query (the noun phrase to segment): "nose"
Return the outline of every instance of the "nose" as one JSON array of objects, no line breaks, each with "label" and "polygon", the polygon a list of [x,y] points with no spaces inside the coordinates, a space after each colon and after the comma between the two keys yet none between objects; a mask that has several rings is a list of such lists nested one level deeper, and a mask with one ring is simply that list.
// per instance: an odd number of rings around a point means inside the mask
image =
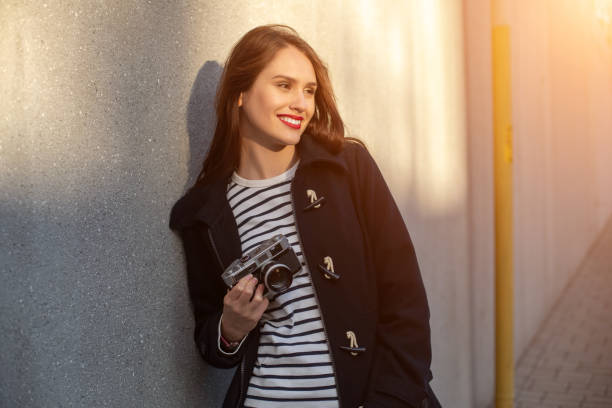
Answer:
[{"label": "nose", "polygon": [[304,93],[300,91],[297,91],[290,106],[290,108],[298,112],[304,112],[307,108],[307,102]]}]

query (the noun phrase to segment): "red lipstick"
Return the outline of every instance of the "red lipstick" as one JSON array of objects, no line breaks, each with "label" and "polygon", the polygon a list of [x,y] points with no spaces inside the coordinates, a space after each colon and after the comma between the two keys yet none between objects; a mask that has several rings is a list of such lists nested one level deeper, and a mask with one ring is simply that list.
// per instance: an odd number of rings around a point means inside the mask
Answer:
[{"label": "red lipstick", "polygon": [[303,120],[303,117],[295,115],[287,114],[283,114],[279,115],[276,116],[282,117],[280,116],[285,116],[289,117],[293,119],[299,120]]},{"label": "red lipstick", "polygon": [[294,115],[290,115],[286,114],[288,115],[277,115],[282,122],[288,126],[295,129],[300,129],[301,127],[301,123],[299,124],[294,124],[287,121],[282,118],[284,117],[288,117],[297,120],[303,120],[303,118],[299,116]]}]

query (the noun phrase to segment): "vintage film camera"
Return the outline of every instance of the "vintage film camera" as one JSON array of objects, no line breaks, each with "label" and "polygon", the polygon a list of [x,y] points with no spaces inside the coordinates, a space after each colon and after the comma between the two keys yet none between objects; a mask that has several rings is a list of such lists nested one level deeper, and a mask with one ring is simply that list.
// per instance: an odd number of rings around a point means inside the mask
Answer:
[{"label": "vintage film camera", "polygon": [[233,261],[225,270],[221,276],[226,285],[231,288],[243,277],[250,273],[257,278],[259,283],[264,283],[264,295],[268,297],[282,292],[286,290],[291,286],[294,274],[300,270],[302,266],[297,256],[293,250],[286,237],[281,234],[277,234],[271,238],[264,241],[241,257]]}]

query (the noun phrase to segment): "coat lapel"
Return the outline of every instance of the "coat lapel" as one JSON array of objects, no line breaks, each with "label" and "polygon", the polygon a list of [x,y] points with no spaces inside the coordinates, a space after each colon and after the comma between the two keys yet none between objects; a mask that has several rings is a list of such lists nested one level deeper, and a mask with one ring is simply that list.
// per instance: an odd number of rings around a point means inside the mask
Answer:
[{"label": "coat lapel", "polygon": [[213,182],[209,186],[207,198],[195,215],[195,219],[202,222],[208,226],[208,238],[214,250],[220,259],[224,270],[235,259],[241,257],[241,245],[235,220],[230,206],[226,196],[226,192],[229,175]]}]

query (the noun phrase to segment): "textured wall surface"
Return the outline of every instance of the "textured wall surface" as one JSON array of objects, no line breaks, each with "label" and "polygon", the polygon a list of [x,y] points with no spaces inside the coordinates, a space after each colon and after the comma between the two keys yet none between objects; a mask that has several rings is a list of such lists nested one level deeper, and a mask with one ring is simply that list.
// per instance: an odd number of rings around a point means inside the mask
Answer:
[{"label": "textured wall surface", "polygon": [[212,100],[224,60],[232,44],[254,26],[278,21],[295,27],[328,63],[341,112],[351,133],[365,140],[384,173],[413,236],[432,310],[434,388],[445,406],[472,407],[471,299],[475,288],[470,286],[467,147],[465,133],[461,1],[336,1],[332,2],[240,1],[185,1],[166,6],[161,2],[121,1],[89,2],[24,2],[7,0],[0,4],[0,203],[1,230],[0,341],[0,406],[175,407],[218,407],[232,373],[208,368],[197,354],[192,339],[193,324],[187,294],[181,245],[167,226],[170,207],[195,179],[213,129]]}]

